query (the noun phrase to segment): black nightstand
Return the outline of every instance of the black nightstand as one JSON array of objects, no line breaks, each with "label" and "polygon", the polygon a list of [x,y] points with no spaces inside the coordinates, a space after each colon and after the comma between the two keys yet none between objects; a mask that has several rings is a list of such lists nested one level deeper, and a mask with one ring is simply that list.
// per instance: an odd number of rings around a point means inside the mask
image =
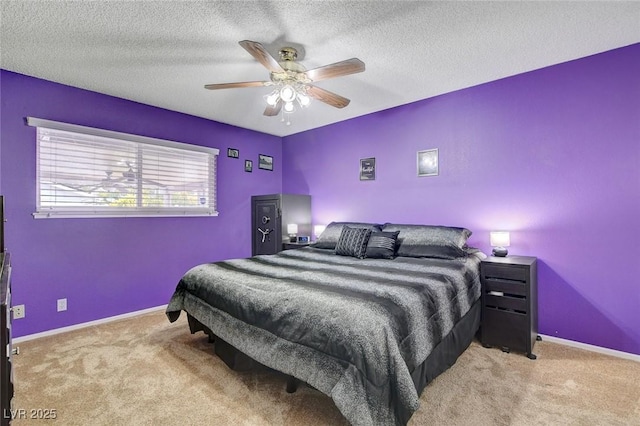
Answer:
[{"label": "black nightstand", "polygon": [[309,246],[311,244],[309,243],[300,243],[288,242],[284,242],[283,245],[283,250],[297,249]]},{"label": "black nightstand", "polygon": [[506,257],[489,257],[481,262],[482,306],[481,339],[484,347],[500,347],[504,352],[516,351],[523,352],[531,359],[537,359],[532,352],[535,341],[540,339],[537,333],[538,329],[537,306],[537,261],[536,257],[520,256],[510,256]]}]

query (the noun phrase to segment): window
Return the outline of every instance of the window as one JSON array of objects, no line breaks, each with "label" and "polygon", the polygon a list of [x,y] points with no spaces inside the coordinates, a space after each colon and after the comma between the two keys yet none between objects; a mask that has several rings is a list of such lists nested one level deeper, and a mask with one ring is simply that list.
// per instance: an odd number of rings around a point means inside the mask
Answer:
[{"label": "window", "polygon": [[216,161],[219,150],[204,147],[37,119],[29,117],[28,124],[37,128],[37,207],[34,218],[65,217],[161,216],[190,216],[217,215],[216,200]]}]

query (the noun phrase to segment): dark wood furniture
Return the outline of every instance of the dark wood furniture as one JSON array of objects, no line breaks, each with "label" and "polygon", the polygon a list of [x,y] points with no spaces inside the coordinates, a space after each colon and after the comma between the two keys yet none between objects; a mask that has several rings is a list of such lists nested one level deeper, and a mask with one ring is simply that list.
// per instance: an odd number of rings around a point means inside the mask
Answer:
[{"label": "dark wood furniture", "polygon": [[9,424],[11,419],[11,402],[14,392],[13,386],[12,369],[11,318],[11,287],[10,276],[11,270],[9,253],[5,252],[0,254],[0,328],[0,411],[1,417],[0,424],[4,426]]},{"label": "dark wood furniture", "polygon": [[283,245],[283,250],[299,249],[300,248],[306,247],[310,245],[310,243],[300,243],[288,242],[284,242]]},{"label": "dark wood furniture", "polygon": [[532,353],[535,341],[540,339],[538,335],[537,300],[537,261],[536,257],[520,256],[510,256],[506,257],[489,257],[481,262],[482,302],[481,339],[484,347],[500,347],[503,351],[508,352],[512,350],[526,353],[530,359],[536,359],[536,355]]},{"label": "dark wood furniture", "polygon": [[5,251],[4,226],[5,221],[4,216],[4,196],[0,195],[0,253],[4,253],[6,250]]},{"label": "dark wood furniture", "polygon": [[283,243],[288,243],[290,240],[287,231],[287,224],[295,224],[299,227],[297,235],[311,236],[311,199],[310,195],[286,194],[270,194],[272,195],[251,196],[252,208],[252,256],[264,254],[274,254],[284,249]]},{"label": "dark wood furniture", "polygon": [[10,255],[6,250],[4,236],[4,197],[0,195],[0,426],[9,425],[11,420],[11,402],[14,392],[13,386],[12,363],[11,306],[11,272]]}]

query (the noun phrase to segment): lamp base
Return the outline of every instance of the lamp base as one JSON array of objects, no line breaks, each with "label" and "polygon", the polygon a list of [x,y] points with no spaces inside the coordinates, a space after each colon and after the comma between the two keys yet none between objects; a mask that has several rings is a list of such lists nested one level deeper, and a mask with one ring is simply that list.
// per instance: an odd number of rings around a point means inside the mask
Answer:
[{"label": "lamp base", "polygon": [[294,243],[297,242],[297,236],[295,235],[290,235],[289,238],[290,238],[290,242]]},{"label": "lamp base", "polygon": [[506,257],[508,253],[508,251],[506,248],[502,247],[494,247],[492,251],[492,255],[496,257]]}]

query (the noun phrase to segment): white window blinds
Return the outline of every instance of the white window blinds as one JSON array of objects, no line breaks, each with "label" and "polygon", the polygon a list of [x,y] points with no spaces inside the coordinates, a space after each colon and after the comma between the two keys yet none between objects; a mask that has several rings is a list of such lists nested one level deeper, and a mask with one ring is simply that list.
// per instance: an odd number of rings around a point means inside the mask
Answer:
[{"label": "white window blinds", "polygon": [[37,210],[34,217],[99,217],[122,216],[186,216],[217,215],[216,202],[216,162],[218,150],[214,149],[78,126],[29,118],[29,124],[37,127]]}]

